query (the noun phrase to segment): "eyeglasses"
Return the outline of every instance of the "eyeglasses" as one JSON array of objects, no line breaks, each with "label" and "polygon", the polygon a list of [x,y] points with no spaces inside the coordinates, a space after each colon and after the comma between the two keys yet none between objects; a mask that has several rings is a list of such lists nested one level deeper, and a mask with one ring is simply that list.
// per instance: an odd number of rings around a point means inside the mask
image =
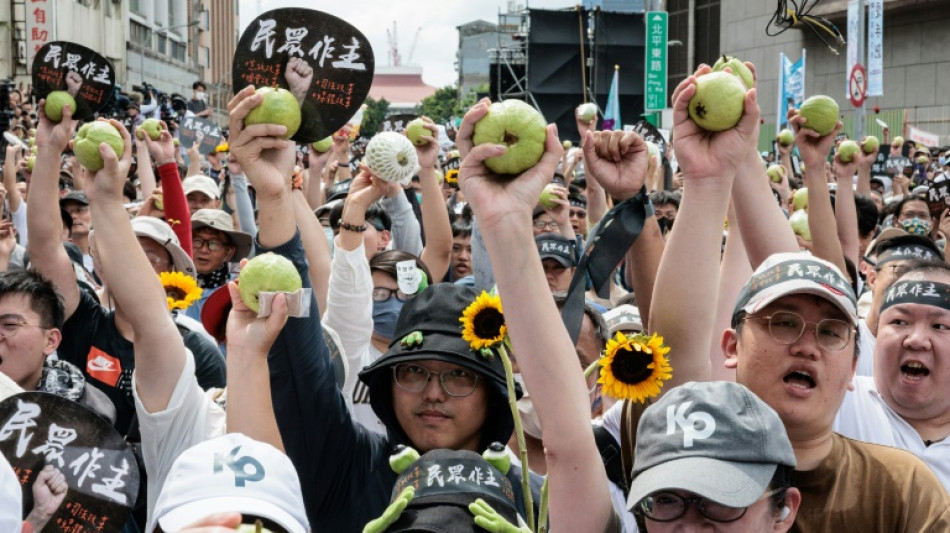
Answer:
[{"label": "eyeglasses", "polygon": [[393,289],[385,287],[374,287],[372,295],[373,301],[380,302],[386,301],[393,297],[400,301],[404,302],[412,299],[414,295],[410,295],[405,293],[399,289]]},{"label": "eyeglasses", "polygon": [[587,214],[588,213],[584,210],[576,209],[571,209],[568,216],[573,217],[582,218],[586,218]]},{"label": "eyeglasses", "polygon": [[557,222],[553,221],[547,222],[541,220],[537,220],[533,222],[533,226],[535,229],[544,230],[557,231],[559,227]]},{"label": "eyeglasses", "polygon": [[196,250],[200,249],[206,245],[211,252],[216,252],[220,250],[225,247],[229,246],[229,244],[216,240],[206,240],[198,237],[194,237],[192,241],[194,249]]},{"label": "eyeglasses", "polygon": [[406,363],[393,366],[394,378],[396,385],[405,390],[412,392],[420,392],[427,386],[433,374],[438,375],[442,389],[448,396],[457,397],[465,397],[470,395],[475,391],[479,378],[478,373],[462,368],[458,368],[441,372],[432,371],[420,365]]},{"label": "eyeglasses", "polygon": [[838,351],[844,349],[849,344],[853,329],[847,322],[836,319],[824,319],[816,323],[806,321],[799,315],[793,312],[785,311],[779,311],[767,316],[761,317],[747,316],[742,320],[767,320],[770,334],[775,341],[785,345],[793,344],[801,338],[804,332],[806,324],[815,324],[815,339],[821,347],[830,351]]},{"label": "eyeglasses", "polygon": [[[737,521],[743,517],[747,511],[749,506],[743,507],[730,507],[702,497],[686,498],[672,492],[660,492],[646,497],[637,504],[639,508],[649,519],[660,522],[668,522],[676,520],[684,516],[690,504],[696,504],[699,513],[706,518],[715,522],[725,523]],[[773,496],[783,489],[778,489],[765,493],[759,500]]]},{"label": "eyeglasses", "polygon": [[30,324],[25,322],[8,320],[6,321],[0,322],[0,337],[7,339],[14,337],[21,327],[36,327],[42,329],[50,329],[38,324]]}]

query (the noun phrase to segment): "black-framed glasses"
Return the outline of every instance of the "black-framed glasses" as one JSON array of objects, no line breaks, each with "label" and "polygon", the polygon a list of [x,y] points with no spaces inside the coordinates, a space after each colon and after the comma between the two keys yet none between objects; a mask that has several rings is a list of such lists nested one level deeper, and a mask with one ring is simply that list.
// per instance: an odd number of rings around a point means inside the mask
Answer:
[{"label": "black-framed glasses", "polygon": [[[725,523],[737,521],[745,515],[749,506],[743,507],[732,507],[724,505],[703,497],[685,497],[673,492],[663,491],[648,496],[638,503],[638,508],[644,515],[652,520],[660,522],[668,522],[676,520],[685,515],[690,505],[695,504],[700,514],[711,521]],[[777,489],[765,493],[759,500],[773,496],[783,489]]]},{"label": "black-framed glasses", "polygon": [[815,326],[815,336],[818,343],[822,348],[831,351],[838,351],[844,349],[850,341],[854,328],[848,323],[842,320],[834,319],[824,319],[816,323],[805,321],[799,314],[789,311],[778,311],[768,316],[746,316],[743,320],[767,320],[770,334],[775,341],[787,345],[792,344],[799,340],[804,333],[806,324],[811,324]]},{"label": "black-framed glasses", "polygon": [[5,338],[5,339],[14,337],[22,327],[36,327],[42,329],[49,329],[40,324],[30,324],[24,321],[10,320],[0,321],[0,337]]},{"label": "black-framed glasses", "polygon": [[404,363],[393,366],[394,378],[396,385],[405,390],[412,392],[420,392],[427,386],[433,374],[438,375],[441,387],[446,394],[453,397],[465,397],[470,395],[474,392],[479,380],[479,376],[476,372],[463,368],[458,368],[440,372],[430,370],[420,365],[409,363]]},{"label": "black-framed glasses", "polygon": [[199,237],[193,237],[193,246],[195,250],[201,249],[202,247],[207,246],[210,252],[216,252],[229,245],[230,244],[217,240],[209,240],[203,239]]},{"label": "black-framed glasses", "polygon": [[393,289],[385,287],[373,287],[372,297],[375,302],[383,302],[393,297],[400,301],[405,302],[411,299],[414,295],[407,294],[399,289]]},{"label": "black-framed glasses", "polygon": [[541,220],[537,220],[533,222],[533,228],[540,230],[545,230],[553,232],[557,231],[559,228],[558,222],[552,221],[546,222]]}]

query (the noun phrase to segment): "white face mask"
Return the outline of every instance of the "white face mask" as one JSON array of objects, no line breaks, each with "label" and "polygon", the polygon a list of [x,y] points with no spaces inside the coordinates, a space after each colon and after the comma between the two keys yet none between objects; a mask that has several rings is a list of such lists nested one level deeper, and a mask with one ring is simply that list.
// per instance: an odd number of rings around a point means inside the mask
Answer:
[{"label": "white face mask", "polygon": [[525,386],[521,373],[514,373],[513,378],[515,382],[520,384],[524,393],[521,399],[517,400],[517,405],[523,428],[525,434],[537,439],[542,439],[542,430],[539,418],[535,410],[529,394]]},{"label": "white face mask", "polygon": [[197,91],[199,92],[196,92],[196,96],[197,100],[201,101],[205,101],[206,100],[206,96],[205,92],[201,91]]}]

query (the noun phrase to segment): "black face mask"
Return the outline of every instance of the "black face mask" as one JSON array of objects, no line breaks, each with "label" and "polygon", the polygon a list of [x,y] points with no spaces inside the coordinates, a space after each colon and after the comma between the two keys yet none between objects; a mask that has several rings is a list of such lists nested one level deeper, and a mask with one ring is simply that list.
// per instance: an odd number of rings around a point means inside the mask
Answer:
[{"label": "black face mask", "polygon": [[657,218],[657,221],[661,234],[667,234],[671,229],[674,223],[674,219],[661,218]]}]

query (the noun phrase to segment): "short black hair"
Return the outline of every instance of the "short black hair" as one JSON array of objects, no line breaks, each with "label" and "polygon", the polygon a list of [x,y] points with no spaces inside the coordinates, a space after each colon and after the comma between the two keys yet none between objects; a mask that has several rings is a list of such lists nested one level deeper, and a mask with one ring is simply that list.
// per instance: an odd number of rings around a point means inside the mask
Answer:
[{"label": "short black hair", "polygon": [[42,327],[49,328],[61,329],[65,319],[64,301],[51,282],[34,270],[11,270],[0,274],[0,299],[9,295],[16,295],[21,294],[30,297],[30,309],[37,313],[40,317]]},{"label": "short black hair", "polygon": [[452,234],[453,238],[460,237],[471,237],[472,233],[472,227],[471,223],[467,220],[463,219],[459,219],[452,223]]},{"label": "short black hair", "polygon": [[681,200],[681,194],[677,191],[658,190],[649,194],[650,199],[654,206],[661,205],[671,204],[679,208]]},{"label": "short black hair", "polygon": [[910,194],[898,201],[895,206],[893,213],[895,217],[895,225],[896,223],[896,219],[900,216],[903,206],[912,201],[919,201],[929,205],[928,201],[924,196],[916,194]]},{"label": "short black hair", "polygon": [[193,86],[193,90],[198,90],[196,89],[200,86],[203,90],[206,90],[206,86],[203,82],[199,80],[194,82],[192,88]]},{"label": "short black hair", "polygon": [[854,198],[857,211],[859,235],[863,237],[871,234],[877,226],[880,214],[876,205],[871,198],[870,195],[856,194]]}]

